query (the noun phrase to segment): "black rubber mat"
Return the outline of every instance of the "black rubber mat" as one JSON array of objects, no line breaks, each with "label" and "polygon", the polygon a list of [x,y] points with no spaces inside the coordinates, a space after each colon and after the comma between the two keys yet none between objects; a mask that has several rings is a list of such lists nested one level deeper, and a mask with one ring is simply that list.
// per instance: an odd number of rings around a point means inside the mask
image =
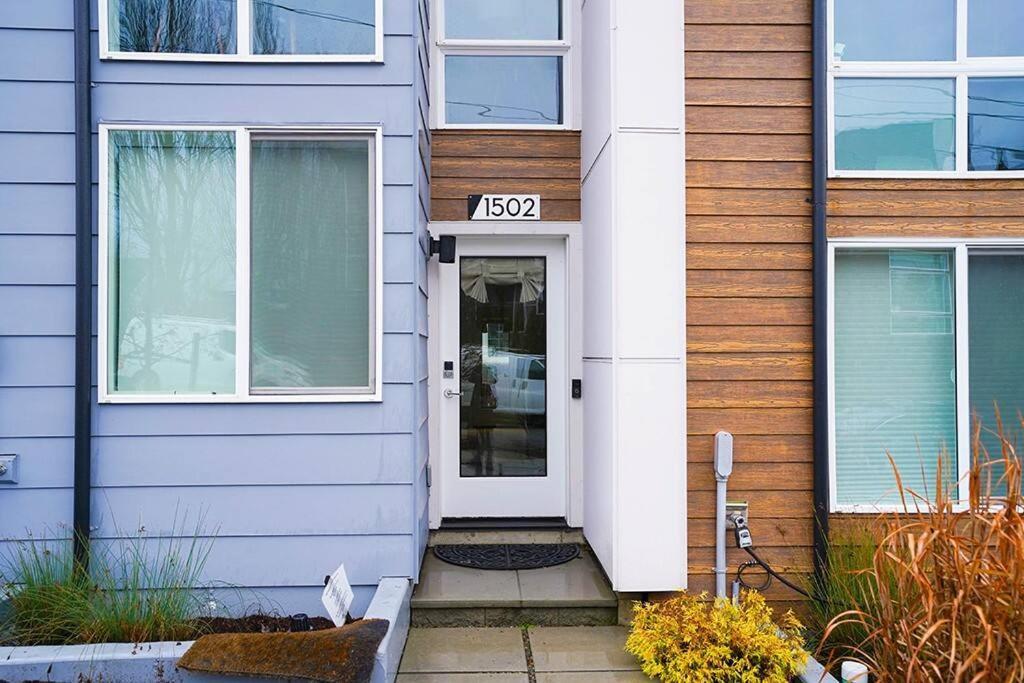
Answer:
[{"label": "black rubber mat", "polygon": [[451,564],[477,569],[498,570],[534,569],[559,565],[567,562],[579,556],[581,550],[577,544],[496,544],[462,545],[437,545],[432,550],[438,559]]}]

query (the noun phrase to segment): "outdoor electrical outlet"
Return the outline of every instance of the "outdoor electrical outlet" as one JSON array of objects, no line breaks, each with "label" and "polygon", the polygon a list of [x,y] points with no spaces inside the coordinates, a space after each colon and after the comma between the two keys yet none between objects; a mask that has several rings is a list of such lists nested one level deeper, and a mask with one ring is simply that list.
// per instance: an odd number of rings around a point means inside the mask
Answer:
[{"label": "outdoor electrical outlet", "polygon": [[4,454],[0,456],[0,484],[17,484],[17,471],[16,466],[17,456],[13,454]]},{"label": "outdoor electrical outlet", "polygon": [[749,522],[748,509],[748,503],[745,501],[726,502],[726,512],[727,528],[731,529],[735,527],[733,520],[736,515],[741,516]]}]

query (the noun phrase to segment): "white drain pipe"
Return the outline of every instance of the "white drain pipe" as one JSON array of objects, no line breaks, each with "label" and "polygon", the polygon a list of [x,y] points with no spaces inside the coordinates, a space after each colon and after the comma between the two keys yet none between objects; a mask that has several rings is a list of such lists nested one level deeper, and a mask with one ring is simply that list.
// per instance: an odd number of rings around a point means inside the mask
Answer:
[{"label": "white drain pipe", "polygon": [[714,459],[716,490],[716,558],[714,571],[716,580],[716,597],[725,598],[727,581],[726,546],[727,483],[733,468],[733,436],[729,432],[721,431],[715,434]]}]

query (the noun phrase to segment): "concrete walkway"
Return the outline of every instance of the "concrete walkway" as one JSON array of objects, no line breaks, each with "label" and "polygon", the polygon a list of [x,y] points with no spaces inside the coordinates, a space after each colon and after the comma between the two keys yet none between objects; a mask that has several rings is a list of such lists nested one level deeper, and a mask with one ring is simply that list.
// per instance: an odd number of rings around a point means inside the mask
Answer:
[{"label": "concrete walkway", "polygon": [[410,632],[399,670],[398,683],[584,683],[630,683],[650,680],[640,672],[636,660],[623,650],[628,630],[620,626],[567,627],[487,628],[413,628]]}]

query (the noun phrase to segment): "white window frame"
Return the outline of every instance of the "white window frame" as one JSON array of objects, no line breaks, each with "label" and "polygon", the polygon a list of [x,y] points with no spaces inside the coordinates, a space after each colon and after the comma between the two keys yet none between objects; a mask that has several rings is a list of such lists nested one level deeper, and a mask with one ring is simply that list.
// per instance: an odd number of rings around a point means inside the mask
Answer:
[{"label": "white window frame", "polygon": [[[432,91],[431,126],[436,129],[467,130],[578,130],[581,122],[580,113],[579,87],[581,72],[576,46],[579,42],[582,6],[579,0],[561,0],[562,22],[562,38],[558,40],[516,40],[448,39],[445,35],[445,0],[431,0],[433,19],[431,23],[432,65],[431,87]],[[477,56],[562,56],[562,122],[558,124],[447,123],[445,101],[445,59],[446,55]]]},{"label": "white window frame", "polygon": [[[968,0],[957,0],[956,57],[954,61],[921,61],[891,62],[844,61],[835,59],[835,0],[828,0],[827,28],[828,32],[827,56],[828,66],[827,110],[828,114],[828,177],[845,178],[983,178],[1000,179],[1024,178],[1024,170],[1000,171],[968,171],[968,79],[973,78],[996,77],[1024,77],[1024,57],[968,57]],[[837,169],[835,163],[835,80],[842,77],[859,78],[944,78],[955,80],[955,171],[893,170],[851,170]]]},{"label": "white window frame", "polygon": [[237,3],[236,20],[236,36],[237,52],[233,54],[143,52],[117,51],[109,49],[109,7],[114,0],[98,0],[99,56],[102,60],[194,62],[336,63],[378,63],[384,60],[383,0],[375,0],[375,48],[373,53],[344,55],[340,54],[285,54],[265,55],[252,53],[251,16],[252,0],[233,0]]},{"label": "white window frame", "polygon": [[[370,403],[383,401],[382,361],[383,349],[383,132],[381,126],[299,126],[167,124],[124,124],[113,122],[99,122],[98,281],[98,403],[118,404],[297,403]],[[109,132],[125,130],[232,132],[235,137],[236,238],[235,363],[235,392],[230,394],[152,394],[111,392],[108,387],[109,229]],[[370,226],[372,241],[370,260],[373,270],[370,291],[372,299],[369,303],[374,319],[370,327],[371,377],[369,389],[355,388],[344,393],[327,393],[312,387],[308,393],[297,393],[293,388],[276,394],[252,390],[250,377],[251,233],[250,211],[251,203],[251,137],[255,134],[357,136],[371,140],[374,148],[370,160],[372,201]]]},{"label": "white window frame", "polygon": [[835,258],[837,250],[883,250],[896,249],[949,250],[954,253],[954,330],[956,385],[957,478],[959,487],[960,509],[966,506],[969,482],[968,476],[972,462],[969,357],[969,254],[976,250],[1019,250],[1024,248],[1024,238],[981,238],[975,239],[953,238],[921,239],[895,238],[835,238],[829,240],[827,270],[827,349],[829,476],[830,510],[834,513],[872,513],[902,511],[901,505],[857,504],[837,504],[837,466],[835,366]]}]

